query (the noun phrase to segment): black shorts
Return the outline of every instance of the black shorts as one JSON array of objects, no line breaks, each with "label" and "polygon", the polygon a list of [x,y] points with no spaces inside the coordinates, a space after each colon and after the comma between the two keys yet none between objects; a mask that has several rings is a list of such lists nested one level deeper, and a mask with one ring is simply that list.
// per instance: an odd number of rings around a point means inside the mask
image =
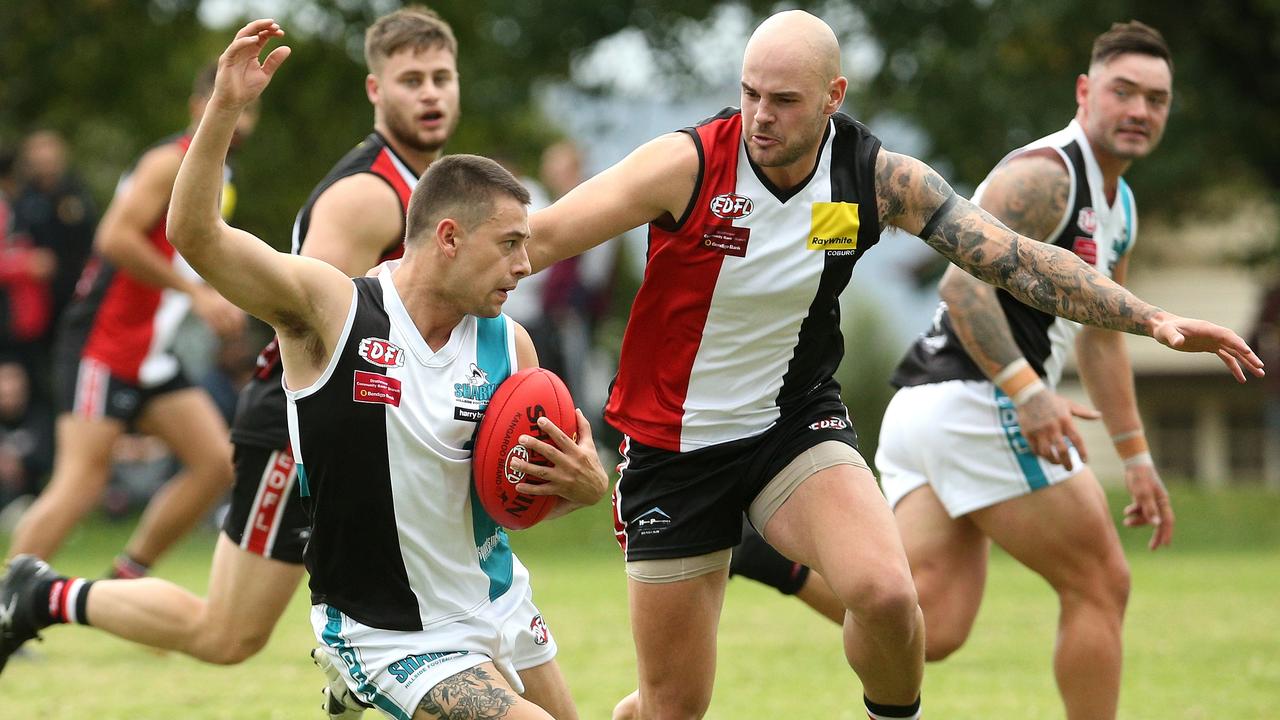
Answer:
[{"label": "black shorts", "polygon": [[189,388],[193,386],[181,370],[170,380],[152,387],[145,387],[113,375],[106,364],[87,357],[59,359],[55,372],[57,407],[59,414],[73,413],[81,417],[92,419],[107,417],[118,420],[132,427],[149,402],[157,397]]},{"label": "black shorts", "polygon": [[290,448],[274,449],[238,443],[234,445],[235,482],[230,508],[223,525],[223,530],[231,540],[248,552],[288,563],[302,564],[305,545],[310,535],[310,520],[297,488],[297,470]]},{"label": "black shorts", "polygon": [[857,449],[857,437],[837,388],[832,384],[780,419],[764,434],[683,453],[646,446],[629,437],[624,439],[620,477],[614,491],[615,533],[628,561],[690,557],[730,548],[741,542],[743,514],[763,488],[796,457],[822,442],[836,440]]}]

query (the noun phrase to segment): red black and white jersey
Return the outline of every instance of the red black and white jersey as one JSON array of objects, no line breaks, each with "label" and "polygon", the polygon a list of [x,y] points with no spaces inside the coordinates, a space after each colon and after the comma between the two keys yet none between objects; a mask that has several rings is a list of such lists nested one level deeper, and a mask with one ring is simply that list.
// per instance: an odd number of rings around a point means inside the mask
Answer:
[{"label": "red black and white jersey", "polygon": [[[189,311],[191,302],[187,293],[148,284],[115,267],[100,255],[94,254],[79,279],[73,300],[64,315],[62,348],[79,348],[80,357],[94,360],[108,368],[112,376],[144,388],[154,387],[172,380],[180,371],[178,360],[171,354],[171,345],[178,327]],[[166,234],[167,208],[146,234],[153,249],[169,261],[180,274],[191,279],[199,277],[168,242]],[[235,196],[229,166],[224,166],[222,209],[224,218],[229,218],[234,208]],[[152,146],[148,151],[170,144],[176,145],[184,155],[192,140],[188,134],[171,136]],[[127,189],[132,180],[132,167],[122,177],[117,186],[117,194]]]},{"label": "red black and white jersey", "polygon": [[[1110,278],[1119,260],[1129,252],[1136,238],[1137,224],[1133,192],[1121,177],[1114,200],[1106,198],[1102,173],[1082,128],[1074,119],[1067,127],[1008,154],[992,172],[1016,158],[1034,155],[1058,159],[1068,171],[1070,190],[1064,214],[1046,241],[1071,251]],[[1035,371],[1052,385],[1056,385],[1082,324],[1027,306],[1003,289],[997,289],[997,297],[1020,351]],[[941,303],[931,328],[910,347],[891,380],[899,387],[957,380],[984,380],[988,379],[968,355],[955,331],[945,303]],[[974,202],[980,202],[991,175],[975,191]]]},{"label": "red black and white jersey", "polygon": [[617,377],[605,412],[608,422],[645,445],[676,451],[686,451],[756,435],[770,428],[784,411],[803,404],[814,390],[830,383],[844,352],[838,297],[850,280],[855,263],[880,237],[874,182],[875,161],[881,144],[863,125],[838,112],[829,120],[814,169],[804,181],[787,191],[776,188],[746,154],[740,111],[731,107],[696,126],[684,129],[697,148],[701,168],[693,197],[683,216],[673,223],[651,222],[646,270],[624,336]]},{"label": "red black and white jersey", "polygon": [[[312,209],[320,196],[339,180],[362,173],[368,173],[383,179],[396,193],[402,209],[401,233],[397,239],[390,241],[378,262],[399,258],[403,253],[404,215],[407,211],[409,198],[419,178],[378,132],[374,131],[343,157],[314,189],[295,219],[292,235],[292,253],[301,254],[310,226]],[[286,421],[286,400],[281,381],[283,371],[279,361],[277,342],[273,339],[258,357],[256,374],[241,392],[231,432],[232,441],[276,449],[285,447],[288,440]]]}]

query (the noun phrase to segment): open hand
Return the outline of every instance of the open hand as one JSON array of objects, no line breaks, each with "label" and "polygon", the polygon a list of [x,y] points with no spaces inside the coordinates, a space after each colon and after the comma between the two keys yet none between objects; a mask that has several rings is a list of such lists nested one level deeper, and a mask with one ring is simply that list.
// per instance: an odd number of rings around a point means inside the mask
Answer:
[{"label": "open hand", "polygon": [[273,19],[260,19],[249,23],[236,34],[235,38],[219,58],[213,98],[221,104],[239,109],[258,98],[270,81],[275,72],[292,51],[288,46],[280,46],[272,50],[263,61],[259,62],[259,58],[267,43],[273,38],[282,37],[285,33]]},{"label": "open hand", "polygon": [[1263,363],[1243,339],[1229,329],[1201,320],[1181,317],[1162,312],[1151,319],[1151,336],[1161,343],[1176,350],[1187,352],[1208,352],[1216,354],[1226,365],[1238,382],[1246,382],[1244,368],[1257,377],[1264,376]]}]

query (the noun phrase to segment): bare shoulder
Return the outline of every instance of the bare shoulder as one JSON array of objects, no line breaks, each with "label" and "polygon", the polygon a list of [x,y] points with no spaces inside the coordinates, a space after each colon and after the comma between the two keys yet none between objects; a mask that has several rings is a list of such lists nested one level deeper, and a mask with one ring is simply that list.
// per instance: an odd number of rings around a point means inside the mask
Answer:
[{"label": "bare shoulder", "polygon": [[882,226],[893,225],[913,234],[918,234],[938,208],[954,195],[954,191],[944,178],[922,161],[910,156],[881,149],[876,159],[875,182],[877,204]]},{"label": "bare shoulder", "polygon": [[637,148],[626,160],[617,167],[632,176],[646,195],[652,198],[660,209],[669,213],[674,217],[680,217],[690,200],[698,181],[701,163],[698,150],[692,137],[683,132],[671,132],[658,137]]},{"label": "bare shoulder", "polygon": [[398,194],[386,181],[370,173],[362,172],[345,177],[335,182],[323,191],[316,200],[313,212],[321,212],[329,210],[357,211],[357,217],[372,216],[376,218],[389,216],[398,225],[403,215]]},{"label": "bare shoulder", "polygon": [[995,170],[987,181],[979,205],[1019,234],[1043,241],[1057,228],[1066,213],[1071,187],[1069,174],[1065,165],[1056,155],[1025,154],[1009,161]]},{"label": "bare shoulder", "polygon": [[[312,207],[305,248],[308,254],[321,258],[336,265],[352,275],[360,274],[373,265],[382,250],[401,237],[405,215],[396,191],[383,180],[369,173],[360,173],[339,180],[322,192]],[[359,257],[349,258],[345,256],[354,251],[359,253]]]},{"label": "bare shoulder", "polygon": [[132,174],[134,178],[149,183],[171,187],[176,177],[184,155],[182,149],[175,143],[166,143],[147,150],[139,159]]}]

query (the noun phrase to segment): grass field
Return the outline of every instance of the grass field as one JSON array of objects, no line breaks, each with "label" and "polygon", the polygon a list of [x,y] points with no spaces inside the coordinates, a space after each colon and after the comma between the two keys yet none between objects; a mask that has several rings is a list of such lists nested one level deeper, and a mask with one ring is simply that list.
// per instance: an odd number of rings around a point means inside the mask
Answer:
[{"label": "grass field", "polygon": [[[1152,554],[1145,550],[1146,532],[1123,531],[1135,580],[1126,629],[1126,668],[1120,717],[1135,720],[1280,718],[1280,496],[1244,489],[1216,495],[1175,487],[1179,524],[1173,548]],[[32,656],[13,660],[0,678],[0,716],[3,720],[316,718],[321,677],[306,657],[313,640],[306,617],[307,597],[300,591],[266,650],[236,668],[211,667],[178,655],[159,655],[86,628],[50,628]],[[737,579],[731,583],[720,634],[720,666],[709,718],[861,718],[860,685],[844,663],[836,627],[774,591]],[[627,620],[624,576],[604,505],[512,537],[516,550],[534,574],[536,599],[561,647],[560,659],[585,719],[606,719],[614,702],[634,686],[634,662]],[[1049,666],[1056,618],[1055,598],[1041,580],[997,552],[993,559],[987,596],[970,644],[948,661],[927,667],[924,699],[928,718],[1062,718]],[[58,559],[58,568],[75,573],[100,574],[128,534],[129,526],[96,522],[80,530]],[[194,589],[203,589],[214,535],[206,531],[190,538],[157,568],[157,574]],[[1117,511],[1124,499],[1113,495]]]}]

